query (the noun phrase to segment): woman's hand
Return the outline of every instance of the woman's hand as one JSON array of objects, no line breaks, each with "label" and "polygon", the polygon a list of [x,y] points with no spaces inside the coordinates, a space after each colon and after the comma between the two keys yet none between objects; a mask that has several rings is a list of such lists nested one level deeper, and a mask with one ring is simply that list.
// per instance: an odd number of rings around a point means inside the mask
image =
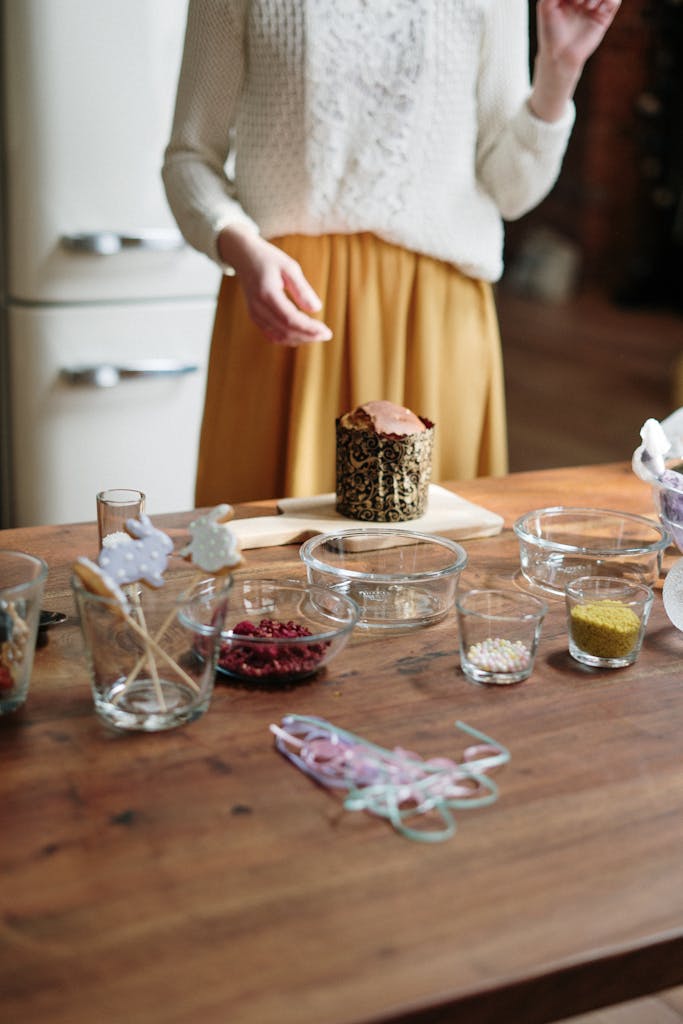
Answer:
[{"label": "woman's hand", "polygon": [[615,16],[620,5],[620,0],[539,0],[537,7],[537,20],[539,56],[547,55],[554,61],[564,64],[568,69],[582,69],[585,63],[598,47]]},{"label": "woman's hand", "polygon": [[307,281],[298,263],[281,250],[248,228],[228,227],[219,233],[218,249],[221,260],[234,268],[244,293],[250,317],[270,341],[290,345],[314,341],[328,341],[333,333],[323,322],[306,314],[319,312],[322,303]]},{"label": "woman's hand", "polygon": [[586,62],[600,45],[620,6],[620,0],[538,0],[536,11],[538,47],[530,106],[533,112],[542,120],[553,121],[560,119],[573,94]]}]

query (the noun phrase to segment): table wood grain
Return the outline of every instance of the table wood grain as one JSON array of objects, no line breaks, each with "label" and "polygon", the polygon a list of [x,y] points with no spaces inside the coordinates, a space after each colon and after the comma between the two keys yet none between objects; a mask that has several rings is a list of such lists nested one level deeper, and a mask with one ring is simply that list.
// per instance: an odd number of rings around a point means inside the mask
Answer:
[{"label": "table wood grain", "polygon": [[[516,687],[479,687],[466,681],[459,668],[454,614],[434,627],[389,638],[355,634],[345,652],[315,680],[285,689],[258,689],[218,682],[209,713],[189,726],[159,735],[119,735],[107,730],[93,714],[83,650],[69,587],[70,566],[77,555],[96,556],[95,524],[2,531],[0,544],[46,557],[50,568],[44,606],[70,615],[37,653],[29,697],[24,710],[0,720],[0,1018],[30,1024],[308,1024],[544,1022],[683,983],[683,635],[672,627],[661,606],[661,581],[639,663],[614,672],[584,669],[569,658],[562,601],[551,598],[534,674]],[[509,746],[512,760],[497,775],[501,798],[489,807],[456,813],[458,832],[447,842],[424,845],[405,840],[377,816],[343,810],[339,795],[318,787],[276,753],[268,726],[290,712],[320,716],[386,747],[403,746],[426,756],[460,756],[464,744],[453,723],[459,718]],[[501,536],[464,542],[469,556],[464,583],[520,585],[517,544],[510,527],[517,516],[535,507],[557,504],[595,505],[653,515],[649,489],[622,464],[527,473],[450,485],[455,491],[505,517]],[[250,551],[244,573],[304,577],[296,546]],[[192,514],[155,517],[180,542]],[[274,502],[238,507],[238,515],[271,514]]]}]

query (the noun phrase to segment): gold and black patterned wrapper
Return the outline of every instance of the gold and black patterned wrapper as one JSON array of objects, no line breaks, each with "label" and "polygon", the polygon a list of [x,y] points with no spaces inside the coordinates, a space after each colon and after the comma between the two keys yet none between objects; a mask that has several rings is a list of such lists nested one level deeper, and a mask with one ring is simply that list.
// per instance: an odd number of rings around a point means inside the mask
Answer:
[{"label": "gold and black patterned wrapper", "polygon": [[420,417],[427,428],[424,432],[403,436],[383,436],[371,431],[344,427],[336,419],[336,510],[343,515],[360,521],[391,522],[407,521],[421,517],[426,511],[434,436],[434,424]]}]

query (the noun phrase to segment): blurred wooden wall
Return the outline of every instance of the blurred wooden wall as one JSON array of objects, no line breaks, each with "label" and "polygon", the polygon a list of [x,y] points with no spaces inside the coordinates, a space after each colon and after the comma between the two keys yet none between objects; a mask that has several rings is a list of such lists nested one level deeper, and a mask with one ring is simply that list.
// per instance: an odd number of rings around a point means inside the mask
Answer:
[{"label": "blurred wooden wall", "polygon": [[[549,226],[578,245],[581,255],[581,282],[597,286],[627,301],[641,298],[634,293],[644,290],[644,279],[651,275],[667,273],[657,248],[671,243],[666,232],[673,229],[683,174],[683,4],[678,0],[625,0],[599,51],[590,59],[576,95],[577,120],[559,181],[548,199],[520,222],[508,225],[506,263],[510,263],[529,232],[539,225]],[[535,0],[529,0],[533,35]]]}]

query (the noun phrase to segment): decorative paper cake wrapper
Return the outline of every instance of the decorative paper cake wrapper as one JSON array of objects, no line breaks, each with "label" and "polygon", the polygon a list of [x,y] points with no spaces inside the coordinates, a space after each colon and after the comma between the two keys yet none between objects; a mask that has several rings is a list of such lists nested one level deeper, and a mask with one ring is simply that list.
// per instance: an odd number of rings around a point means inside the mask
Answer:
[{"label": "decorative paper cake wrapper", "polygon": [[421,419],[427,428],[424,432],[403,436],[382,436],[370,431],[342,427],[339,418],[336,422],[336,510],[343,515],[361,521],[395,522],[412,520],[423,516],[426,507],[435,429],[430,421]]}]

